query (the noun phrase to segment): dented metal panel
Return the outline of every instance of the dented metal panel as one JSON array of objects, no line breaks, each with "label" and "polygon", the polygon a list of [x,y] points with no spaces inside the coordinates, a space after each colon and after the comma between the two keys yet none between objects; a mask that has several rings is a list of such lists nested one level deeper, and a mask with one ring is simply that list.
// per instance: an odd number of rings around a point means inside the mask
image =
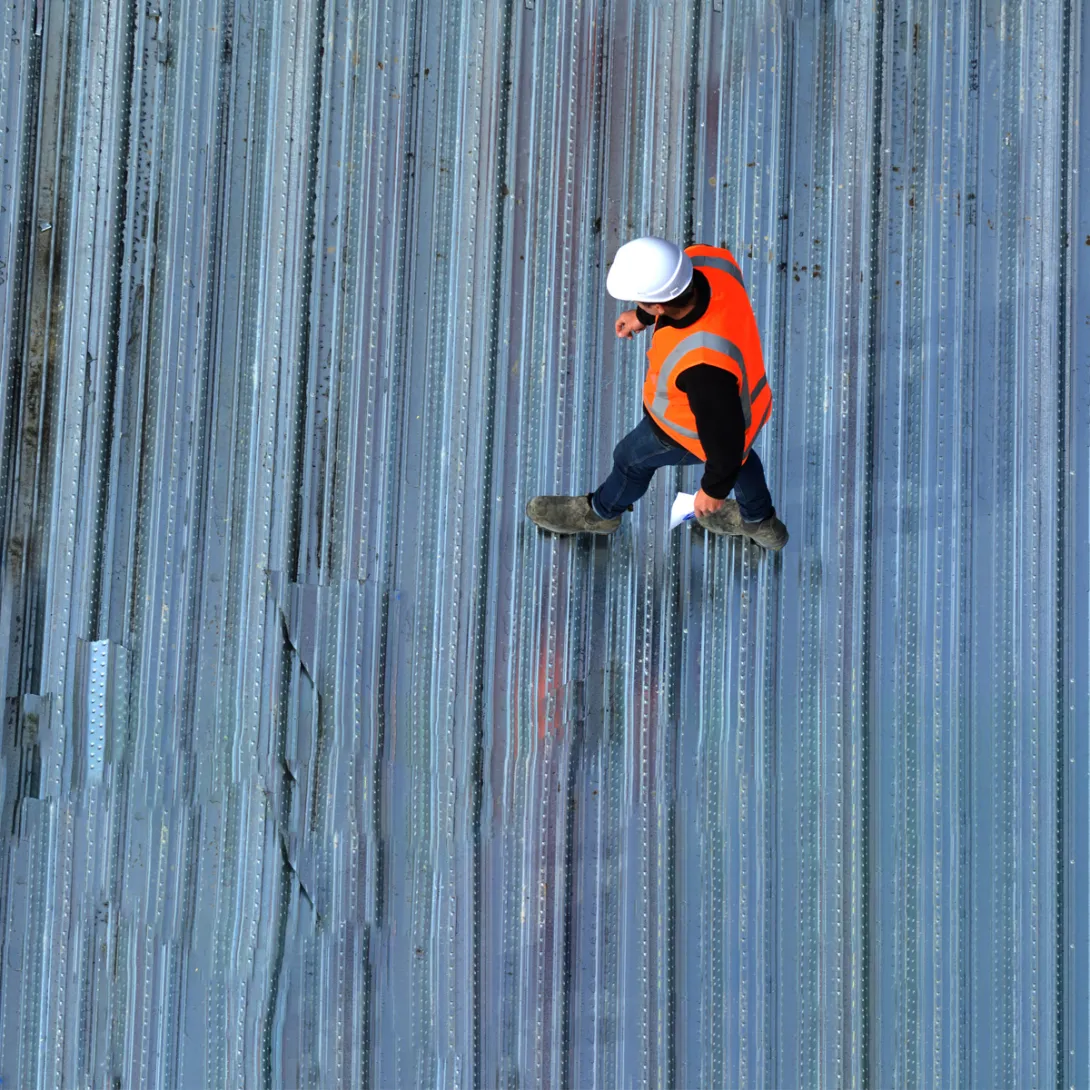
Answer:
[{"label": "dented metal panel", "polygon": [[[526,3],[182,0],[144,5],[43,0],[0,7],[0,532],[0,685],[3,689],[0,1076],[5,1085],[551,1086],[1090,1085],[1090,346],[1087,26],[1069,0]],[[641,232],[728,246],[739,259],[760,327],[776,408],[757,445],[791,541],[781,556],[667,525],[671,499],[696,471],[663,471],[615,537],[589,542],[541,535],[522,514],[531,495],[593,489],[639,410],[643,345],[615,339],[604,274],[618,245]]]}]

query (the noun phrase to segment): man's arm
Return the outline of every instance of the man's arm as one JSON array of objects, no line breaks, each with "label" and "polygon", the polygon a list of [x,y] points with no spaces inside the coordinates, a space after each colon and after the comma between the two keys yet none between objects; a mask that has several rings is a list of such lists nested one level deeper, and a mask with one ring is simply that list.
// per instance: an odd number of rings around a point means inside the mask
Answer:
[{"label": "man's arm", "polygon": [[686,393],[696,421],[698,436],[707,456],[701,487],[708,496],[717,499],[727,498],[733,486],[744,455],[746,427],[736,378],[726,370],[707,364],[698,364],[684,371],[678,378],[677,386]]},{"label": "man's arm", "polygon": [[618,337],[630,339],[633,334],[656,324],[657,318],[638,305],[634,308],[636,309],[623,312],[615,323],[615,330]]},{"label": "man's arm", "polygon": [[634,333],[642,331],[646,327],[646,323],[640,320],[635,310],[630,310],[622,313],[615,322],[615,331],[618,338],[631,339]]}]

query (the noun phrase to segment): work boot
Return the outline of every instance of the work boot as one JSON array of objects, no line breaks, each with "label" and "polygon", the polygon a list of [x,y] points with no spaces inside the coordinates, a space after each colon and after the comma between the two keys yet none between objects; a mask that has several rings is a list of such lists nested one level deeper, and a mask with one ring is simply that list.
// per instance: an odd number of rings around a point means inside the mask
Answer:
[{"label": "work boot", "polygon": [[696,520],[699,525],[710,532],[722,535],[741,535],[743,531],[743,522],[738,503],[732,499],[726,499],[718,510],[707,516],[696,516]]},{"label": "work boot", "polygon": [[789,539],[789,535],[785,525],[777,518],[774,509],[772,514],[761,522],[753,523],[742,521],[741,526],[741,534],[749,538],[764,549],[771,551],[779,551],[785,546]]},{"label": "work boot", "polygon": [[539,528],[559,534],[567,534],[583,532],[598,534],[611,534],[620,526],[621,516],[609,519],[600,518],[592,508],[587,495],[575,496],[536,496],[526,504],[526,514]]}]

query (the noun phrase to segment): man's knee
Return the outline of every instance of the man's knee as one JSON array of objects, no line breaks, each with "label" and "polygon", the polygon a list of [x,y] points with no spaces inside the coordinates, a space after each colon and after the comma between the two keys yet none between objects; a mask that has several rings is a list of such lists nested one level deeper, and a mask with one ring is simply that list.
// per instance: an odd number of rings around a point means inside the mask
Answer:
[{"label": "man's knee", "polygon": [[613,460],[616,467],[627,474],[633,471],[639,472],[632,445],[629,441],[630,436],[626,436],[620,440],[613,450]]},{"label": "man's knee", "polygon": [[615,451],[614,466],[614,471],[630,482],[645,484],[653,477],[655,470],[622,458],[618,458]]}]

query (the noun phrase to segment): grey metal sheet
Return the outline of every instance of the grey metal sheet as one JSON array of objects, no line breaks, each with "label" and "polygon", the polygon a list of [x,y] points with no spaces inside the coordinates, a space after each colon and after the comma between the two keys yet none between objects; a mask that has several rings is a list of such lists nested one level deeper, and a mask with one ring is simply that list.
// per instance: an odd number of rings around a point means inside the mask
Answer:
[{"label": "grey metal sheet", "polygon": [[[26,0],[0,8],[0,405],[0,682],[3,689],[0,1072],[4,1085],[1090,1086],[1090,246],[1087,35],[1073,0],[599,3],[184,0],[156,5]],[[647,231],[732,248],[759,319],[776,409],[757,445],[792,540],[781,556],[667,527],[670,498],[696,471],[664,471],[615,537],[590,543],[542,536],[522,514],[532,494],[593,489],[639,409],[643,345],[614,339],[604,271],[621,242]]]}]

